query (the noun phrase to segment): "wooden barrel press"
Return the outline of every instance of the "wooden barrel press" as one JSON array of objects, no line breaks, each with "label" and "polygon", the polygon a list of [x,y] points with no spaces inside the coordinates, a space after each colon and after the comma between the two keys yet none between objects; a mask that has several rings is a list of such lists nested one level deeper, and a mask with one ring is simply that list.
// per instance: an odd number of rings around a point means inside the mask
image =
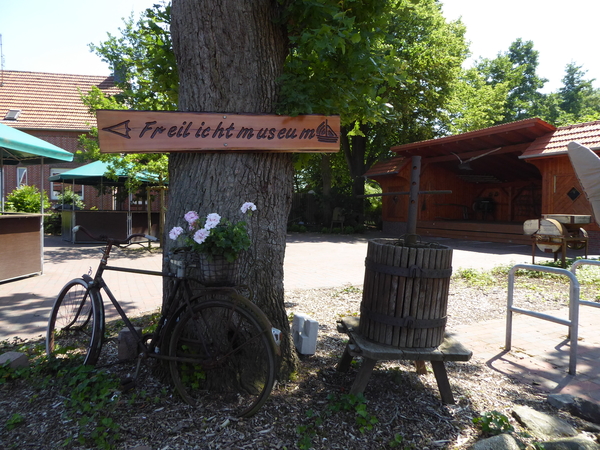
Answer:
[{"label": "wooden barrel press", "polygon": [[414,243],[406,244],[403,240],[393,239],[377,239],[369,241],[368,246],[359,331],[361,335],[376,342],[400,348],[418,348],[437,347],[443,342],[446,322],[447,303],[451,271],[452,249],[436,243]]}]

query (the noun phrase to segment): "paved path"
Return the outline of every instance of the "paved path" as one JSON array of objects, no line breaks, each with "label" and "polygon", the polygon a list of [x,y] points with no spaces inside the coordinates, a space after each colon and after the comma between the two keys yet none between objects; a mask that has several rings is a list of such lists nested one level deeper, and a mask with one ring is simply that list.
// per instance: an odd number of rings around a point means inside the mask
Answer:
[{"label": "paved path", "polygon": [[[474,352],[474,358],[501,372],[528,383],[534,383],[550,392],[572,393],[600,401],[600,339],[595,331],[595,324],[600,323],[600,309],[586,307],[581,316],[578,375],[574,377],[567,374],[568,368],[569,344],[566,340],[566,327],[516,314],[513,330],[513,348],[511,352],[503,352],[505,333],[505,320],[499,320],[449,330],[464,344]],[[24,338],[44,335],[48,315],[54,298],[66,281],[96,268],[100,246],[68,244],[57,237],[47,237],[45,241],[44,275],[0,283],[0,340],[18,336]],[[319,234],[292,234],[287,237],[284,283],[286,290],[362,285],[364,277],[364,261],[369,239],[383,237],[380,233],[361,236],[323,235]],[[531,246],[464,241],[447,239],[434,239],[453,249],[453,270],[464,268],[489,269],[499,265],[513,265],[517,263],[531,263]],[[106,271],[105,279],[129,314],[155,310],[161,300],[161,278]],[[115,251],[110,264],[157,270],[161,269],[162,255],[139,251],[124,257]],[[551,259],[537,251],[536,262]]]}]

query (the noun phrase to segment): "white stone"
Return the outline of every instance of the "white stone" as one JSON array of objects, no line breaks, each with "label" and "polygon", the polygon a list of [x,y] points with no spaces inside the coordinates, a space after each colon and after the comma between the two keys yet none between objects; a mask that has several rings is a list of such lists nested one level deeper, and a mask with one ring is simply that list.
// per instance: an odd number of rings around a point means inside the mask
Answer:
[{"label": "white stone", "polygon": [[318,322],[305,314],[298,313],[294,315],[292,326],[292,336],[296,348],[300,354],[309,355],[315,355],[318,330]]}]

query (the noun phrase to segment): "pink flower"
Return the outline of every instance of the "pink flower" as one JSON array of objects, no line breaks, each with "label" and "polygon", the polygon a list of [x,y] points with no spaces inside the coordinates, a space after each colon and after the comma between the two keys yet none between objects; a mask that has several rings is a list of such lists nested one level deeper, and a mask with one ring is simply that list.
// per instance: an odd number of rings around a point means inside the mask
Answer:
[{"label": "pink flower", "polygon": [[246,202],[242,205],[241,210],[242,211],[240,212],[245,213],[249,210],[254,211],[257,209],[255,204],[251,202]]},{"label": "pink flower", "polygon": [[175,240],[184,232],[183,228],[176,226],[170,230],[169,235],[170,239]]},{"label": "pink flower", "polygon": [[187,221],[190,226],[191,227],[199,218],[199,216],[197,212],[193,211],[190,211],[184,215],[184,219]]},{"label": "pink flower", "polygon": [[210,234],[210,230],[204,228],[197,230],[194,234],[193,239],[196,243],[201,244],[203,243]]},{"label": "pink flower", "polygon": [[205,229],[209,230],[215,227],[219,224],[221,217],[218,213],[212,213],[207,216],[205,225]]}]

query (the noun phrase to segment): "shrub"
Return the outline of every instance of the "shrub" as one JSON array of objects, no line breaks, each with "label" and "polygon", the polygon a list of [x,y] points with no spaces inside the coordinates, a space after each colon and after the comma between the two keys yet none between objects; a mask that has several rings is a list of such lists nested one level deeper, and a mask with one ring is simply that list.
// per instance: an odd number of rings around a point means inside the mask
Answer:
[{"label": "shrub", "polygon": [[65,187],[65,190],[61,193],[57,195],[58,205],[72,205],[75,207],[72,209],[84,209],[85,205],[80,196],[73,191],[70,187]]},{"label": "shrub", "polygon": [[[39,190],[34,186],[22,185],[11,192],[7,197],[5,205],[7,211],[17,212],[40,213],[41,207],[41,195]],[[44,201],[44,207],[46,208],[50,206],[49,200],[45,191],[43,192]]]}]

